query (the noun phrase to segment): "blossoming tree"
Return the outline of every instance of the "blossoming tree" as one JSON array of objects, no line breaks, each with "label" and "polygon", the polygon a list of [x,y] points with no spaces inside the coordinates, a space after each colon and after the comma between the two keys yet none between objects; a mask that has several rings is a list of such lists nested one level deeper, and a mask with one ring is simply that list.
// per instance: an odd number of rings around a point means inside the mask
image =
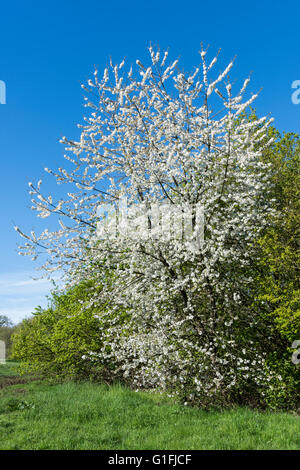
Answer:
[{"label": "blossoming tree", "polygon": [[[187,401],[211,402],[218,400],[225,402],[254,389],[262,392],[267,381],[264,349],[261,338],[270,335],[267,325],[262,324],[251,295],[252,267],[254,255],[253,238],[264,228],[270,209],[267,195],[269,190],[268,167],[260,158],[261,153],[270,143],[265,136],[270,121],[265,117],[248,121],[245,112],[258,95],[247,96],[248,78],[236,93],[229,79],[233,61],[219,74],[213,74],[218,56],[209,61],[205,49],[200,51],[200,63],[191,74],[180,71],[177,60],[168,62],[168,55],[150,47],[150,61],[146,66],[137,59],[135,67],[124,72],[124,61],[116,66],[111,62],[100,78],[97,70],[84,88],[87,93],[86,106],[92,110],[81,127],[80,141],[61,139],[66,147],[67,169],[45,170],[55,177],[57,182],[75,188],[59,200],[41,193],[41,179],[36,185],[30,182],[30,192],[34,209],[42,219],[54,214],[60,218],[58,231],[26,234],[16,228],[26,240],[21,252],[36,258],[41,250],[48,254],[44,268],[50,272],[55,270],[64,271],[68,281],[75,284],[84,279],[95,278],[102,287],[100,303],[99,289],[91,299],[101,319],[105,315],[104,345],[101,354],[90,352],[86,359],[115,365],[115,371],[135,386],[171,390]],[[139,208],[143,221],[136,231],[133,220],[123,228],[119,202],[125,198],[128,209]],[[115,208],[115,224],[106,224],[105,237],[99,229],[104,220],[106,207]],[[128,313],[125,321],[119,321],[117,313],[125,308]],[[195,214],[200,206],[204,217],[198,219]],[[104,299],[110,310],[101,310]],[[174,208],[182,217],[173,218]],[[180,230],[189,225],[188,240],[186,231]]]}]

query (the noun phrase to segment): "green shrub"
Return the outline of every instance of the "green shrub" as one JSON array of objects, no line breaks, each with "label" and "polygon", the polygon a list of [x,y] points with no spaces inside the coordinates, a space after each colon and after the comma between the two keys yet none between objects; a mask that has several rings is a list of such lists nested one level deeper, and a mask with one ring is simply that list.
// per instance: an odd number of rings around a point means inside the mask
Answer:
[{"label": "green shrub", "polygon": [[270,381],[266,397],[267,403],[273,408],[294,408],[300,405],[300,371],[299,366],[292,363],[291,358],[292,353],[291,346],[294,340],[300,340],[300,279],[299,275],[300,261],[299,247],[300,223],[300,136],[291,133],[285,134],[281,137],[273,130],[277,138],[271,150],[264,154],[264,160],[271,164],[274,185],[272,197],[277,214],[270,217],[268,230],[257,241],[259,249],[256,299],[260,304],[262,314],[272,326],[275,333],[276,343],[276,351],[269,354],[268,367],[279,374],[282,380]]},{"label": "green shrub", "polygon": [[105,322],[95,317],[95,311],[87,305],[90,299],[90,286],[93,281],[87,281],[69,289],[65,293],[52,292],[51,305],[46,309],[37,308],[32,318],[26,319],[22,322],[17,331],[13,336],[13,358],[22,362],[22,369],[39,372],[49,377],[79,379],[83,378],[96,379],[104,378],[109,379],[109,368],[97,362],[92,362],[84,357],[92,352],[97,354],[101,349],[102,343],[101,339],[105,328]]}]

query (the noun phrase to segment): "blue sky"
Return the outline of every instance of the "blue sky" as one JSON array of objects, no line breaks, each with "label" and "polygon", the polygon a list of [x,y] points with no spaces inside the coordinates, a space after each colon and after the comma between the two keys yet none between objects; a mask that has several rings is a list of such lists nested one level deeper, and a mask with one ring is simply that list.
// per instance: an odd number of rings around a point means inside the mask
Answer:
[{"label": "blue sky", "polygon": [[130,0],[100,1],[62,0],[42,1],[13,1],[1,3],[0,54],[0,80],[5,81],[7,89],[6,105],[0,104],[0,164],[1,176],[0,195],[1,217],[0,284],[0,314],[6,314],[15,322],[28,315],[37,304],[45,305],[45,295],[49,292],[50,284],[45,281],[31,281],[35,266],[29,259],[18,256],[16,247],[19,240],[13,229],[14,222],[26,230],[34,228],[39,232],[40,222],[29,209],[30,203],[27,193],[28,181],[35,181],[42,176],[44,167],[54,168],[62,164],[64,149],[57,141],[64,135],[71,138],[78,136],[77,123],[81,122],[83,114],[83,96],[80,84],[90,78],[96,65],[100,70],[104,68],[111,55],[114,63],[126,57],[129,63],[138,59],[145,60],[149,43],[160,45],[161,49],[169,48],[170,57],[180,57],[180,66],[190,70],[197,64],[201,41],[209,46],[212,55],[221,47],[223,63],[238,55],[231,76],[241,82],[252,71],[251,92],[263,88],[255,105],[259,115],[271,113],[279,130],[300,132],[300,106],[291,103],[292,81],[300,79],[300,4],[294,1],[267,0],[246,2],[226,1],[203,2],[199,0],[139,2]]}]

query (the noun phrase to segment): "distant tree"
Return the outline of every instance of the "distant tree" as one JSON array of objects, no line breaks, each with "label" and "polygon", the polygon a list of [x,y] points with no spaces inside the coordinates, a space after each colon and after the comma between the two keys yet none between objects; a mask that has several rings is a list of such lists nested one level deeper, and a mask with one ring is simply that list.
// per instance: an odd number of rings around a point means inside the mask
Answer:
[{"label": "distant tree", "polygon": [[0,315],[0,328],[3,327],[11,327],[13,324],[11,320],[6,316],[4,315]]}]

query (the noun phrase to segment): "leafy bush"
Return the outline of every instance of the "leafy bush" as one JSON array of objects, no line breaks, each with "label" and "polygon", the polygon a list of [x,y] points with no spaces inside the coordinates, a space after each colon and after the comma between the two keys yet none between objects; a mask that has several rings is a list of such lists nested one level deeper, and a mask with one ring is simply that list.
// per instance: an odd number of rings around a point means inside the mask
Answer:
[{"label": "leafy bush", "polygon": [[64,378],[70,377],[72,378],[109,379],[109,368],[105,367],[98,363],[95,365],[91,360],[87,360],[85,356],[91,351],[97,352],[101,349],[102,343],[101,339],[105,330],[104,322],[95,317],[95,311],[89,305],[91,280],[69,289],[62,293],[57,291],[52,293],[50,305],[47,309],[37,308],[33,317],[23,321],[13,336],[13,358],[22,361],[22,368],[26,370],[37,371],[49,377]]},{"label": "leafy bush", "polygon": [[264,160],[271,164],[271,170],[273,182],[273,206],[276,211],[275,215],[269,216],[269,226],[258,240],[260,250],[258,255],[259,263],[259,268],[257,276],[258,283],[256,296],[260,302],[261,311],[276,332],[276,352],[269,355],[267,363],[269,368],[277,371],[275,382],[271,381],[268,389],[267,398],[268,404],[273,407],[287,408],[300,406],[299,392],[300,388],[300,368],[291,362],[291,346],[294,340],[300,340],[300,286],[299,267],[300,255],[299,251],[300,241],[299,237],[300,233],[300,136],[290,133],[285,134],[281,137],[273,128],[273,133],[277,138],[271,149],[264,153]]}]

